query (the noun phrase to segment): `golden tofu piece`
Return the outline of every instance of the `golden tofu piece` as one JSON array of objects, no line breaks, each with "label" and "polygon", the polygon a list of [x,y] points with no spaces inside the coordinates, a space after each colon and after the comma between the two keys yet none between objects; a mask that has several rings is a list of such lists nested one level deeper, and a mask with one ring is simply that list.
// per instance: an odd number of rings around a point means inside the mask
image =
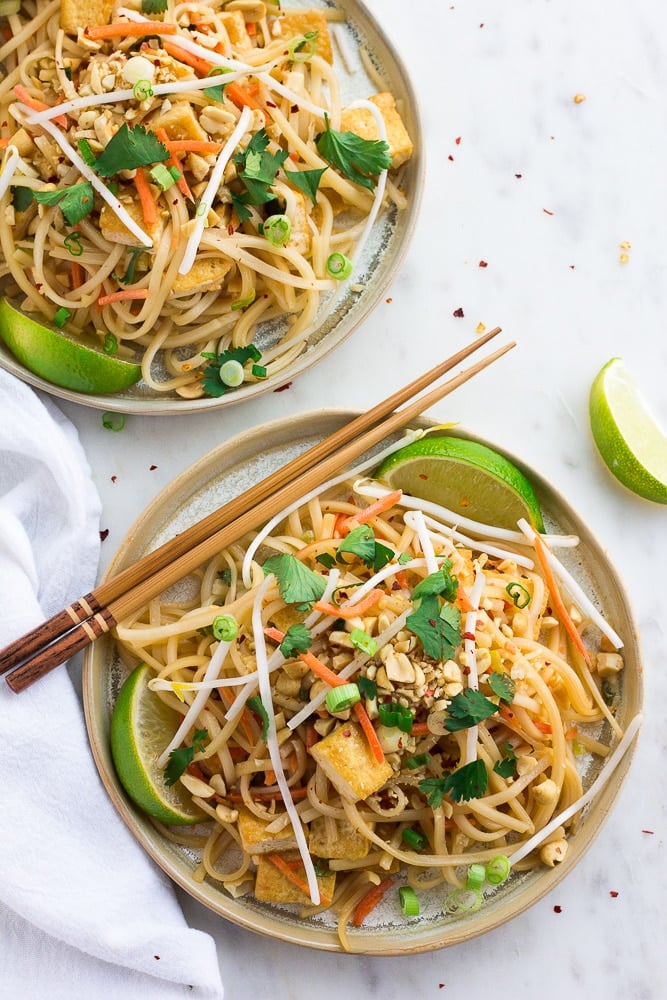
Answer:
[{"label": "golden tofu piece", "polygon": [[15,146],[21,156],[28,157],[32,155],[36,148],[32,138],[24,128],[19,128],[10,139],[9,146]]},{"label": "golden tofu piece", "polygon": [[283,831],[268,833],[266,829],[269,823],[253,814],[249,809],[241,807],[239,811],[238,823],[243,849],[249,854],[260,854],[277,851],[279,852],[297,848],[297,843],[290,823]]},{"label": "golden tofu piece", "polygon": [[234,50],[239,51],[247,50],[249,48],[254,48],[252,41],[247,31],[245,20],[241,11],[228,11],[220,12],[218,16],[226,30],[231,44]]},{"label": "golden tofu piece", "polygon": [[114,0],[61,0],[60,24],[62,28],[66,33],[77,36],[79,29],[92,25],[101,25],[109,23],[113,10]]},{"label": "golden tofu piece", "polygon": [[346,798],[352,801],[366,798],[378,790],[393,774],[393,769],[386,760],[380,763],[376,760],[360,727],[354,723],[345,723],[311,748],[310,753],[339,792]]},{"label": "golden tofu piece", "polygon": [[216,258],[204,258],[200,260],[196,260],[189,272],[185,274],[177,276],[174,282],[172,292],[177,293],[188,292],[195,289],[211,291],[222,288],[225,277],[232,267],[232,263],[226,259]]},{"label": "golden tofu piece", "polygon": [[336,820],[331,817],[333,826],[328,825],[324,817],[319,817],[312,821],[309,827],[309,850],[311,854],[321,858],[354,860],[366,857],[369,851],[369,842],[346,820]]},{"label": "golden tofu piece", "polygon": [[[391,159],[391,168],[396,169],[409,160],[413,151],[413,144],[397,110],[393,96],[389,93],[383,92],[370,97],[369,100],[379,108],[386,125],[387,137]],[[364,139],[377,140],[379,136],[376,120],[371,111],[365,108],[344,109],[341,115],[341,131],[352,131]]]},{"label": "golden tofu piece", "polygon": [[166,111],[160,111],[159,116],[151,121],[151,125],[164,128],[169,140],[207,140],[208,136],[197,120],[190,104],[184,101],[177,101]]},{"label": "golden tofu piece", "polygon": [[294,38],[312,33],[318,33],[315,42],[315,53],[333,65],[333,51],[327,21],[323,11],[315,9],[306,9],[304,10],[293,10],[280,15],[277,22],[280,29],[280,34],[276,36],[282,38],[288,43]]},{"label": "golden tofu piece", "polygon": [[[124,224],[109,205],[105,203],[102,207],[100,214],[100,230],[105,239],[111,242],[131,246],[137,246],[137,238]],[[135,223],[150,237],[154,244],[160,240],[164,227],[164,221],[159,211],[155,225],[147,226],[143,216],[141,205],[131,195],[120,193],[118,197],[123,207]]]},{"label": "golden tofu piece", "polygon": [[[257,899],[265,902],[307,904],[311,902],[310,896],[292,881],[267,858],[261,857],[258,864],[254,893]],[[336,873],[332,872],[317,878],[322,903],[328,905],[332,900],[335,887]],[[298,853],[288,852],[279,857],[289,865],[296,878],[306,884],[307,880],[302,861]]]}]

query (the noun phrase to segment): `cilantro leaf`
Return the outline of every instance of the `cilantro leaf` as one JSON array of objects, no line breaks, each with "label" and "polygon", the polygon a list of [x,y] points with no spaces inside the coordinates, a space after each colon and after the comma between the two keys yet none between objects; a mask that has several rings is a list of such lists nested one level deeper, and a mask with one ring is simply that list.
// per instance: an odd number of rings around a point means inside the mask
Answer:
[{"label": "cilantro leaf", "polygon": [[128,170],[168,160],[170,155],[167,148],[154,133],[139,125],[131,128],[124,122],[108,143],[96,162],[95,169],[102,177],[108,177],[122,170]]},{"label": "cilantro leaf", "polygon": [[220,367],[229,360],[235,360],[244,365],[248,361],[258,362],[261,357],[261,352],[251,343],[246,347],[230,348],[220,353],[202,352],[200,356],[212,362],[204,370],[202,385],[205,392],[214,397],[221,397],[230,387],[223,383],[220,376]]},{"label": "cilantro leaf", "polygon": [[245,185],[245,192],[233,195],[232,199],[240,221],[246,221],[251,216],[246,206],[265,204],[274,200],[275,195],[271,189],[278,171],[289,154],[286,150],[279,150],[274,153],[268,151],[269,139],[266,129],[262,128],[252,136],[245,149],[237,152],[233,158],[237,168],[237,176]]},{"label": "cilantro leaf", "polygon": [[306,625],[302,623],[297,623],[289,626],[279,647],[280,651],[286,659],[292,657],[295,653],[306,652],[310,647],[312,643],[312,636],[310,631]]},{"label": "cilantro leaf", "polygon": [[94,193],[92,184],[88,181],[84,181],[71,186],[49,191],[33,191],[35,200],[42,204],[60,207],[64,217],[69,225],[75,225],[91,212],[94,206]]},{"label": "cilantro leaf", "polygon": [[168,8],[168,0],[141,0],[141,8],[143,13],[150,14],[156,14],[165,13]]},{"label": "cilantro leaf", "polygon": [[406,627],[420,639],[426,655],[436,660],[445,660],[450,659],[461,642],[460,613],[454,606],[445,604],[441,607],[437,595],[428,595],[422,599],[418,607],[406,620]]},{"label": "cilantro leaf", "polygon": [[505,779],[516,776],[516,770],[517,758],[511,745],[509,742],[504,745],[505,754],[501,760],[494,762],[493,771]]},{"label": "cilantro leaf", "polygon": [[336,562],[335,558],[330,553],[324,552],[316,556],[316,561],[327,569],[331,569],[335,566]]},{"label": "cilantro leaf", "polygon": [[357,678],[357,684],[362,695],[370,700],[376,699],[378,691],[376,682],[368,677],[362,675]]},{"label": "cilantro leaf", "polygon": [[266,741],[269,728],[269,716],[260,696],[256,695],[248,699],[247,706],[261,718],[262,722],[262,738],[265,743]]},{"label": "cilantro leaf", "polygon": [[325,131],[316,137],[315,144],[320,154],[346,177],[361,186],[373,191],[375,186],[374,177],[384,169],[388,169],[391,163],[388,144],[383,140],[367,140],[352,132],[339,132],[331,129],[329,117],[325,114]]},{"label": "cilantro leaf", "polygon": [[317,193],[322,176],[328,168],[324,168],[300,171],[292,171],[285,169],[284,172],[290,184],[299,189],[309,197],[315,206],[317,203]]},{"label": "cilantro leaf", "polygon": [[265,573],[273,573],[276,577],[282,599],[288,604],[310,604],[320,599],[324,592],[326,585],[324,578],[296,559],[293,555],[285,553],[268,558],[263,565]]},{"label": "cilantro leaf", "polygon": [[12,203],[15,210],[19,212],[25,211],[33,201],[33,191],[29,187],[19,186],[17,185],[10,188],[12,196]]},{"label": "cilantro leaf", "polygon": [[445,779],[445,790],[455,802],[482,797],[488,784],[488,776],[484,760],[478,759],[467,764],[450,773]]},{"label": "cilantro leaf", "polygon": [[515,684],[510,675],[492,672],[488,678],[489,685],[494,693],[503,701],[510,704],[513,699],[515,687]]},{"label": "cilantro leaf", "polygon": [[350,531],[346,537],[337,547],[336,560],[341,563],[349,562],[343,558],[346,553],[355,556],[368,565],[373,561],[375,554],[375,535],[373,529],[367,525],[360,525]]},{"label": "cilantro leaf", "polygon": [[448,572],[452,565],[450,560],[445,560],[441,567],[435,572],[429,575],[418,583],[412,593],[412,599],[418,599],[433,594],[440,595],[448,601],[453,601],[456,596],[458,588],[458,580]]},{"label": "cilantro leaf", "polygon": [[185,772],[187,768],[192,762],[196,751],[202,752],[204,748],[204,741],[208,735],[208,731],[204,729],[194,731],[191,746],[179,748],[172,751],[169,755],[169,760],[165,769],[164,776],[165,784],[170,786],[176,783],[181,775]]},{"label": "cilantro leaf", "polygon": [[452,698],[448,707],[449,716],[445,722],[445,728],[450,732],[456,732],[470,727],[498,712],[498,706],[476,690],[471,688],[467,688]]}]

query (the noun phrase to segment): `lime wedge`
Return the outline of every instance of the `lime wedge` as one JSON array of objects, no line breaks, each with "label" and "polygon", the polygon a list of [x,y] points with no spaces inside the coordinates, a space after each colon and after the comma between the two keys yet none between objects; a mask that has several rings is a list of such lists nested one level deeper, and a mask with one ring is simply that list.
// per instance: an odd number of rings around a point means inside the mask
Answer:
[{"label": "lime wedge", "polygon": [[515,465],[495,451],[474,441],[448,436],[427,436],[406,446],[387,458],[375,472],[375,476],[393,488],[399,488],[408,494],[435,502],[459,515],[473,520],[503,528],[516,529],[517,521],[523,517],[539,531],[544,530],[540,506],[532,485]]},{"label": "lime wedge", "polygon": [[620,358],[612,358],[599,372],[591,387],[589,405],[591,430],[602,459],[615,478],[637,495],[658,503],[667,504],[667,436],[658,425],[636,383]]},{"label": "lime wedge", "polygon": [[56,385],[83,393],[95,393],[106,394],[119,392],[138,382],[141,377],[140,365],[103,353],[98,342],[93,337],[76,336],[37,320],[15,308],[3,297],[0,301],[0,337],[18,360],[30,371]]},{"label": "lime wedge", "polygon": [[191,825],[202,819],[202,814],[193,803],[189,794],[179,782],[168,786],[164,780],[164,770],[157,765],[158,758],[178,728],[182,717],[162,701],[147,685],[153,674],[149,667],[143,663],[132,672],[122,686],[111,719],[111,751],[117,774],[125,790],[134,803],[149,815],[165,824],[176,825]]}]

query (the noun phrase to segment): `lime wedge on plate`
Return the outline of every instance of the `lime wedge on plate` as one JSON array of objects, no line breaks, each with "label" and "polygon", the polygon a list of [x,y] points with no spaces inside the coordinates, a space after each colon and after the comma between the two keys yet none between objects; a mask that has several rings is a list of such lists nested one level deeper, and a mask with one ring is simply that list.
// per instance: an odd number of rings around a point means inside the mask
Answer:
[{"label": "lime wedge on plate", "polygon": [[602,459],[616,479],[637,495],[658,503],[667,504],[667,436],[658,425],[636,383],[620,358],[612,358],[599,372],[591,387],[589,405],[591,430]]},{"label": "lime wedge on plate", "polygon": [[515,530],[519,518],[525,518],[539,531],[545,530],[538,500],[531,484],[517,467],[503,456],[480,443],[452,436],[427,436],[399,450],[385,460],[373,475],[393,488],[401,488],[405,493],[435,502],[457,514],[479,522]]},{"label": "lime wedge on plate", "polygon": [[153,674],[149,667],[143,663],[132,672],[122,686],[111,718],[111,750],[117,774],[128,796],[146,813],[165,824],[176,825],[191,825],[202,819],[202,813],[194,805],[189,794],[179,782],[168,786],[164,780],[164,770],[157,765],[158,758],[178,728],[182,717],[162,701],[147,685]]},{"label": "lime wedge on plate", "polygon": [[138,382],[141,377],[141,366],[104,353],[96,339],[73,335],[37,320],[13,306],[3,297],[0,301],[0,337],[18,360],[30,371],[56,385],[83,393],[97,393],[106,394],[119,392]]}]

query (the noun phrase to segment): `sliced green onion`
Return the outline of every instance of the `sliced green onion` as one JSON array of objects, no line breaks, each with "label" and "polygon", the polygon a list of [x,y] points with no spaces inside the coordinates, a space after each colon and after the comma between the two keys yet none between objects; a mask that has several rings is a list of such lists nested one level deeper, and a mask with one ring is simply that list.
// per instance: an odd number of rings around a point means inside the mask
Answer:
[{"label": "sliced green onion", "polygon": [[154,95],[153,88],[150,81],[146,79],[142,79],[137,81],[133,87],[133,95],[135,99],[141,102]]},{"label": "sliced green onion", "polygon": [[244,309],[249,306],[254,302],[256,297],[256,293],[254,288],[251,293],[244,299],[237,300],[231,304],[231,310],[239,310]]},{"label": "sliced green onion", "polygon": [[414,717],[411,710],[397,703],[391,702],[378,703],[378,714],[381,723],[388,727],[398,727],[402,732],[411,733]]},{"label": "sliced green onion", "polygon": [[345,280],[351,275],[353,268],[352,261],[343,254],[336,252],[329,256],[326,263],[326,271],[329,276],[338,280]]},{"label": "sliced green onion", "polygon": [[243,365],[238,360],[228,360],[221,365],[220,370],[220,378],[223,384],[229,387],[237,387],[243,383],[245,376]]},{"label": "sliced green onion", "polygon": [[90,145],[87,139],[83,138],[78,141],[77,145],[82,158],[87,165],[91,167],[95,165],[97,158]]},{"label": "sliced green onion", "polygon": [[171,172],[165,165],[160,163],[158,164],[150,170],[150,175],[154,182],[159,186],[162,191],[166,191],[176,183],[177,178],[174,178]]},{"label": "sliced green onion", "polygon": [[350,639],[354,647],[371,656],[375,655],[378,647],[377,640],[371,636],[362,629],[358,628],[354,628],[350,634]]},{"label": "sliced green onion", "polygon": [[206,218],[208,215],[209,207],[206,202],[203,201],[198,204],[195,214],[197,218]]},{"label": "sliced green onion", "polygon": [[500,855],[495,857],[486,865],[485,872],[486,881],[491,885],[499,885],[507,879],[510,873],[511,867],[509,860],[505,855]]},{"label": "sliced green onion", "polygon": [[213,620],[212,627],[213,635],[216,640],[228,642],[233,640],[238,634],[238,622],[230,615],[220,615]]},{"label": "sliced green onion", "polygon": [[474,863],[469,867],[466,880],[466,889],[471,890],[480,890],[485,882],[486,874],[486,870],[484,865],[478,863]]},{"label": "sliced green onion", "polygon": [[176,166],[172,165],[167,168],[175,182],[178,182],[183,176],[183,172]]},{"label": "sliced green onion", "polygon": [[413,770],[424,766],[428,766],[431,762],[431,757],[429,753],[423,753],[411,757],[406,760],[405,764],[408,769]]},{"label": "sliced green onion", "polygon": [[483,895],[479,890],[463,889],[456,889],[445,898],[445,911],[449,914],[457,914],[472,913],[476,911],[481,907],[483,900]]},{"label": "sliced green onion", "polygon": [[78,232],[70,232],[64,239],[63,244],[70,254],[76,257],[81,256],[83,252],[82,237]]},{"label": "sliced green onion", "polygon": [[258,364],[253,364],[251,370],[252,375],[257,378],[267,378],[267,371],[266,367]]},{"label": "sliced green onion", "polygon": [[317,39],[319,35],[319,31],[313,31],[305,34],[292,40],[288,49],[290,59],[295,62],[305,62],[310,60],[316,52]]},{"label": "sliced green onion", "polygon": [[116,336],[111,333],[107,333],[104,338],[103,349],[104,353],[111,355],[117,354],[118,350],[118,342]]},{"label": "sliced green onion", "polygon": [[71,316],[71,312],[65,307],[60,307],[56,312],[53,318],[53,321],[56,326],[60,328],[63,328]]},{"label": "sliced green onion", "polygon": [[402,840],[415,851],[421,850],[424,846],[426,842],[426,837],[420,832],[411,828],[407,828],[402,831]]},{"label": "sliced green onion", "polygon": [[125,425],[125,415],[121,413],[113,413],[105,411],[102,415],[102,424],[105,429],[115,432],[121,431]]},{"label": "sliced green onion", "polygon": [[336,712],[344,711],[360,701],[361,696],[357,684],[353,683],[349,683],[332,688],[328,691],[325,700],[327,708],[332,714]]},{"label": "sliced green onion", "polygon": [[512,582],[505,587],[506,591],[512,600],[517,609],[523,609],[530,603],[531,597],[529,592],[524,586],[517,582]]},{"label": "sliced green onion", "polygon": [[401,886],[399,889],[399,898],[402,914],[405,916],[417,916],[420,912],[420,907],[418,898],[413,888],[409,886]]},{"label": "sliced green onion", "polygon": [[[206,88],[204,91],[205,96],[211,99],[223,102],[224,98],[224,91],[225,85],[216,84]],[[216,66],[211,69],[207,74],[207,77],[233,72],[232,68]]]},{"label": "sliced green onion", "polygon": [[291,233],[291,223],[287,215],[272,215],[262,224],[262,233],[271,245],[276,246],[284,246],[289,240]]}]

